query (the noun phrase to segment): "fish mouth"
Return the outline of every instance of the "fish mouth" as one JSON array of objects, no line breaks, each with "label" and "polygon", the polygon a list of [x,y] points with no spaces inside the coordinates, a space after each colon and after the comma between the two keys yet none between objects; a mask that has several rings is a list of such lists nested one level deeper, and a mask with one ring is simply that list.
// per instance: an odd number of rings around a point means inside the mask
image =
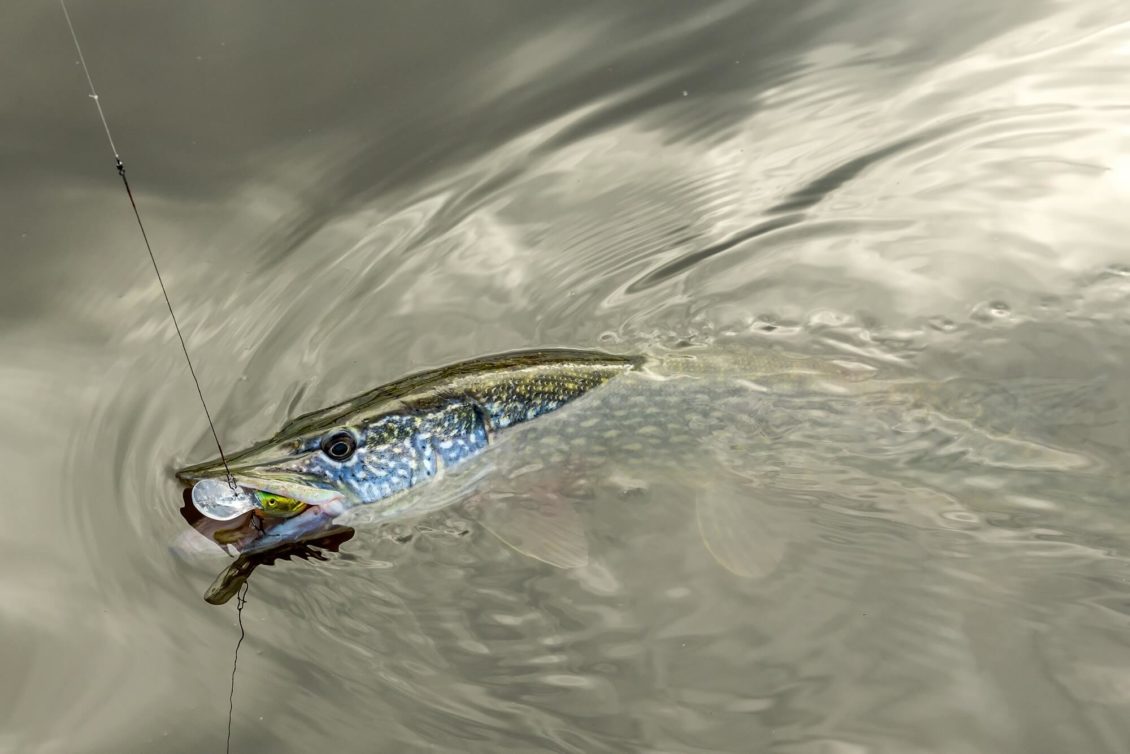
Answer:
[{"label": "fish mouth", "polygon": [[[199,512],[214,520],[231,520],[251,510],[258,510],[265,515],[287,516],[296,514],[307,506],[322,506],[344,498],[340,492],[310,485],[298,475],[253,467],[229,467],[220,462],[200,464],[176,471],[176,478],[192,490],[192,501]],[[263,504],[269,498],[272,504],[268,507]]]}]

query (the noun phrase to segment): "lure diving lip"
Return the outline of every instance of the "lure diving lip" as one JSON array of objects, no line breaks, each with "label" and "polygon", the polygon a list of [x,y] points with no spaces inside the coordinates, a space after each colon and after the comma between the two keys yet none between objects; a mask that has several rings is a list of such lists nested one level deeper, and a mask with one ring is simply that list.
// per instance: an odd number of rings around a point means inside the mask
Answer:
[{"label": "lure diving lip", "polygon": [[193,504],[200,513],[213,520],[224,521],[230,520],[259,507],[254,497],[244,487],[233,487],[220,479],[202,479],[193,486],[191,497]]}]

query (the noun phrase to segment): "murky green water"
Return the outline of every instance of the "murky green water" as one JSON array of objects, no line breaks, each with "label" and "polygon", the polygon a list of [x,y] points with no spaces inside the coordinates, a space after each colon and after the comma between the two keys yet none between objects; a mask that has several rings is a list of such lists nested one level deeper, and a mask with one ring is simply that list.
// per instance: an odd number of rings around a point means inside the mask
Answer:
[{"label": "murky green water", "polygon": [[[232,751],[931,752],[1122,752],[1130,748],[1130,520],[1125,503],[1130,431],[1130,214],[1130,10],[1121,2],[366,3],[72,2],[72,14],[225,444],[239,447],[273,432],[286,418],[348,397],[414,370],[508,349],[563,346],[634,350],[734,342],[967,384],[1036,387],[1025,401],[958,400],[956,418],[901,404],[868,412],[852,402],[794,395],[753,413],[728,405],[703,452],[761,508],[765,573],[745,579],[723,569],[703,546],[692,498],[704,485],[695,457],[648,468],[614,452],[570,466],[565,480],[580,480],[591,564],[568,572],[514,554],[458,507],[395,530],[364,527],[325,562],[283,562],[253,575],[234,697]],[[19,752],[221,751],[224,747],[237,614],[200,598],[226,556],[185,554],[174,467],[212,455],[209,435],[57,5],[15,1],[0,25],[4,69],[0,196],[0,452],[6,477],[0,545],[0,750]],[[520,495],[519,456],[497,458]]]}]

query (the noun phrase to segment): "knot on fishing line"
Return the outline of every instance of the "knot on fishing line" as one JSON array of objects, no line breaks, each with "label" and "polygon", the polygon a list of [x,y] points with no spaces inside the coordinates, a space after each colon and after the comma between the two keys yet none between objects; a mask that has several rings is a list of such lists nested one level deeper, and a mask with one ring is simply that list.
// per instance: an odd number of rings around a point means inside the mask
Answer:
[{"label": "knot on fishing line", "polygon": [[124,164],[121,159],[116,157],[115,160],[118,174],[124,178]]}]

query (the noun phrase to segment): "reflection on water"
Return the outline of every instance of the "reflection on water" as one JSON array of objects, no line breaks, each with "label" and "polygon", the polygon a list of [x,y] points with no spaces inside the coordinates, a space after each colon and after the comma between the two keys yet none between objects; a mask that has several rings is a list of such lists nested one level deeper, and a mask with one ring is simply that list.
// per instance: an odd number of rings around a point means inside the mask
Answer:
[{"label": "reflection on water", "polygon": [[[648,473],[624,467],[584,511],[592,563],[562,572],[515,554],[453,508],[402,529],[361,528],[324,562],[286,560],[252,578],[235,702],[233,750],[455,751],[1122,752],[1130,745],[1124,462],[1130,443],[1127,405],[1130,159],[1125,70],[1130,50],[1130,11],[1118,2],[870,3],[375,4],[75,3],[70,7],[225,443],[245,446],[291,418],[421,368],[515,348],[565,345],[630,350],[734,340],[933,379],[1026,388],[1027,402],[977,398],[982,424],[923,411],[912,401],[829,424],[797,403],[752,416],[781,453],[759,457],[740,442],[705,448],[753,495],[775,491],[765,510],[806,510],[764,521],[784,550],[770,578],[742,579],[720,568],[702,544],[683,464]],[[172,468],[209,456],[209,436],[56,7],[17,2],[0,30],[5,66],[3,228],[8,263],[0,280],[0,446],[7,470],[0,584],[0,749],[19,751],[195,751],[223,746],[236,616],[199,598],[227,557],[176,547],[186,528]],[[1072,401],[1065,385],[1101,385],[1099,395]],[[731,411],[732,437],[751,419]]]}]

